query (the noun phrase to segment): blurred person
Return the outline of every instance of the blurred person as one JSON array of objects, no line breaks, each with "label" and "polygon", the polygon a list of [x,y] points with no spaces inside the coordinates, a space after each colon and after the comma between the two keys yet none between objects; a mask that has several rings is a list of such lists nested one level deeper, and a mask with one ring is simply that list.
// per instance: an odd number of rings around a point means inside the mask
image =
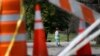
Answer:
[{"label": "blurred person", "polygon": [[57,27],[55,33],[55,38],[56,46],[60,46],[60,42],[59,31]]}]

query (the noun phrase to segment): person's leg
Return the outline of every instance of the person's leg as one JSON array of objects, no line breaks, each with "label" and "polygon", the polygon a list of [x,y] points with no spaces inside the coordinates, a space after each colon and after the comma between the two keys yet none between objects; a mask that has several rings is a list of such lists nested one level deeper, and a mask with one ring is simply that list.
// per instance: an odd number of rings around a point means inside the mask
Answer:
[{"label": "person's leg", "polygon": [[60,39],[58,39],[58,45],[60,45]]},{"label": "person's leg", "polygon": [[58,46],[60,46],[60,39],[58,39]]},{"label": "person's leg", "polygon": [[59,45],[58,39],[55,39],[56,45],[56,46],[60,46]]},{"label": "person's leg", "polygon": [[60,46],[60,39],[57,39],[57,46]]}]

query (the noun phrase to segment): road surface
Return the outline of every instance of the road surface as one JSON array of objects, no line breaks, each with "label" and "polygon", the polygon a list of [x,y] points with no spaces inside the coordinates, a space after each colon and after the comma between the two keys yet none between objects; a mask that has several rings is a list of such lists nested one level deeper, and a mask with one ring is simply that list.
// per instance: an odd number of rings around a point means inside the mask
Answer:
[{"label": "road surface", "polygon": [[[56,46],[54,42],[48,42],[47,44],[48,52],[49,56],[57,56],[65,47],[66,46],[68,45],[68,42],[61,42],[61,46],[59,47]],[[95,56],[100,56],[99,53],[100,55],[100,48],[98,47],[92,47],[92,53],[95,54],[97,55]],[[32,43],[27,43],[27,48],[28,46],[27,50],[29,50],[27,52],[29,56],[32,56],[32,49],[33,51],[32,47]],[[75,54],[74,52],[73,54]]]}]

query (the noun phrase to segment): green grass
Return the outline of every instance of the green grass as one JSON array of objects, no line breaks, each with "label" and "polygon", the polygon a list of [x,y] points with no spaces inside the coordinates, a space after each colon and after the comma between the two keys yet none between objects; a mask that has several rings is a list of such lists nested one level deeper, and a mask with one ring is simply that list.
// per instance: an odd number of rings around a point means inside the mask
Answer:
[{"label": "green grass", "polygon": [[[64,41],[62,42],[67,41],[67,34],[64,34],[60,33],[60,41]],[[47,40],[51,40],[53,43],[55,41],[54,34],[50,34],[49,32]],[[75,34],[71,33],[69,37],[69,40],[71,40],[77,35]]]},{"label": "green grass", "polygon": [[[67,34],[64,34],[60,33],[60,42],[64,42],[67,41]],[[51,40],[51,42],[55,42],[54,32],[53,34],[49,33],[48,36],[47,40]],[[71,33],[69,37],[69,39],[70,41],[78,35],[74,33]],[[92,47],[98,47],[96,48],[100,47],[100,44],[95,44],[97,45],[92,45]],[[32,42],[33,39],[27,38],[28,43],[29,42]]]},{"label": "green grass", "polygon": [[[67,41],[67,34],[64,34],[60,33],[60,41],[63,42]],[[51,40],[51,42],[54,42],[55,40],[54,32],[53,34],[49,33],[48,34],[47,40]],[[69,37],[69,40],[71,40],[77,35],[75,33],[71,33]],[[27,40],[28,42],[32,42],[33,39],[31,37],[27,37]]]}]

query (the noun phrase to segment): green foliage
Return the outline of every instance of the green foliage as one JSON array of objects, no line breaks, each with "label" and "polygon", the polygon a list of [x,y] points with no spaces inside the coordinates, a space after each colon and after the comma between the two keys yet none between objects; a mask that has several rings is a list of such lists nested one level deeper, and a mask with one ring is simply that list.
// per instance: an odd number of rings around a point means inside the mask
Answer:
[{"label": "green foliage", "polygon": [[42,11],[43,20],[45,28],[45,29],[52,33],[53,32],[55,31],[55,28],[59,28],[60,30],[64,30],[68,28],[68,26],[69,20],[71,16],[67,13],[55,6],[47,2],[40,2],[42,9],[41,7]]},{"label": "green foliage", "polygon": [[31,39],[31,32],[33,28],[34,15],[34,11],[33,6],[34,8],[35,1],[31,0],[24,0],[25,13],[26,26],[26,29],[28,34],[27,34],[29,39],[30,37]]},{"label": "green foliage", "polygon": [[[67,37],[68,38],[66,34],[60,33],[60,41],[63,42],[67,41]],[[48,39],[46,40],[51,40],[51,42],[54,42],[55,40],[55,34],[53,33],[54,34],[49,33],[48,35]],[[74,38],[77,34],[73,33],[71,33],[69,37],[69,41],[73,40]]]},{"label": "green foliage", "polygon": [[26,25],[29,37],[31,37],[31,32],[33,31],[34,19],[34,14],[35,10],[34,7],[35,9],[35,4],[38,3],[40,3],[41,7],[42,18],[43,20],[44,26],[46,30],[47,31],[52,32],[50,33],[54,32],[56,27],[57,27],[61,30],[64,30],[68,28],[68,24],[70,19],[70,15],[67,13],[66,13],[60,9],[51,4],[46,1],[42,1],[38,2],[40,0],[24,0],[24,5],[26,13],[25,11],[25,13]]}]

